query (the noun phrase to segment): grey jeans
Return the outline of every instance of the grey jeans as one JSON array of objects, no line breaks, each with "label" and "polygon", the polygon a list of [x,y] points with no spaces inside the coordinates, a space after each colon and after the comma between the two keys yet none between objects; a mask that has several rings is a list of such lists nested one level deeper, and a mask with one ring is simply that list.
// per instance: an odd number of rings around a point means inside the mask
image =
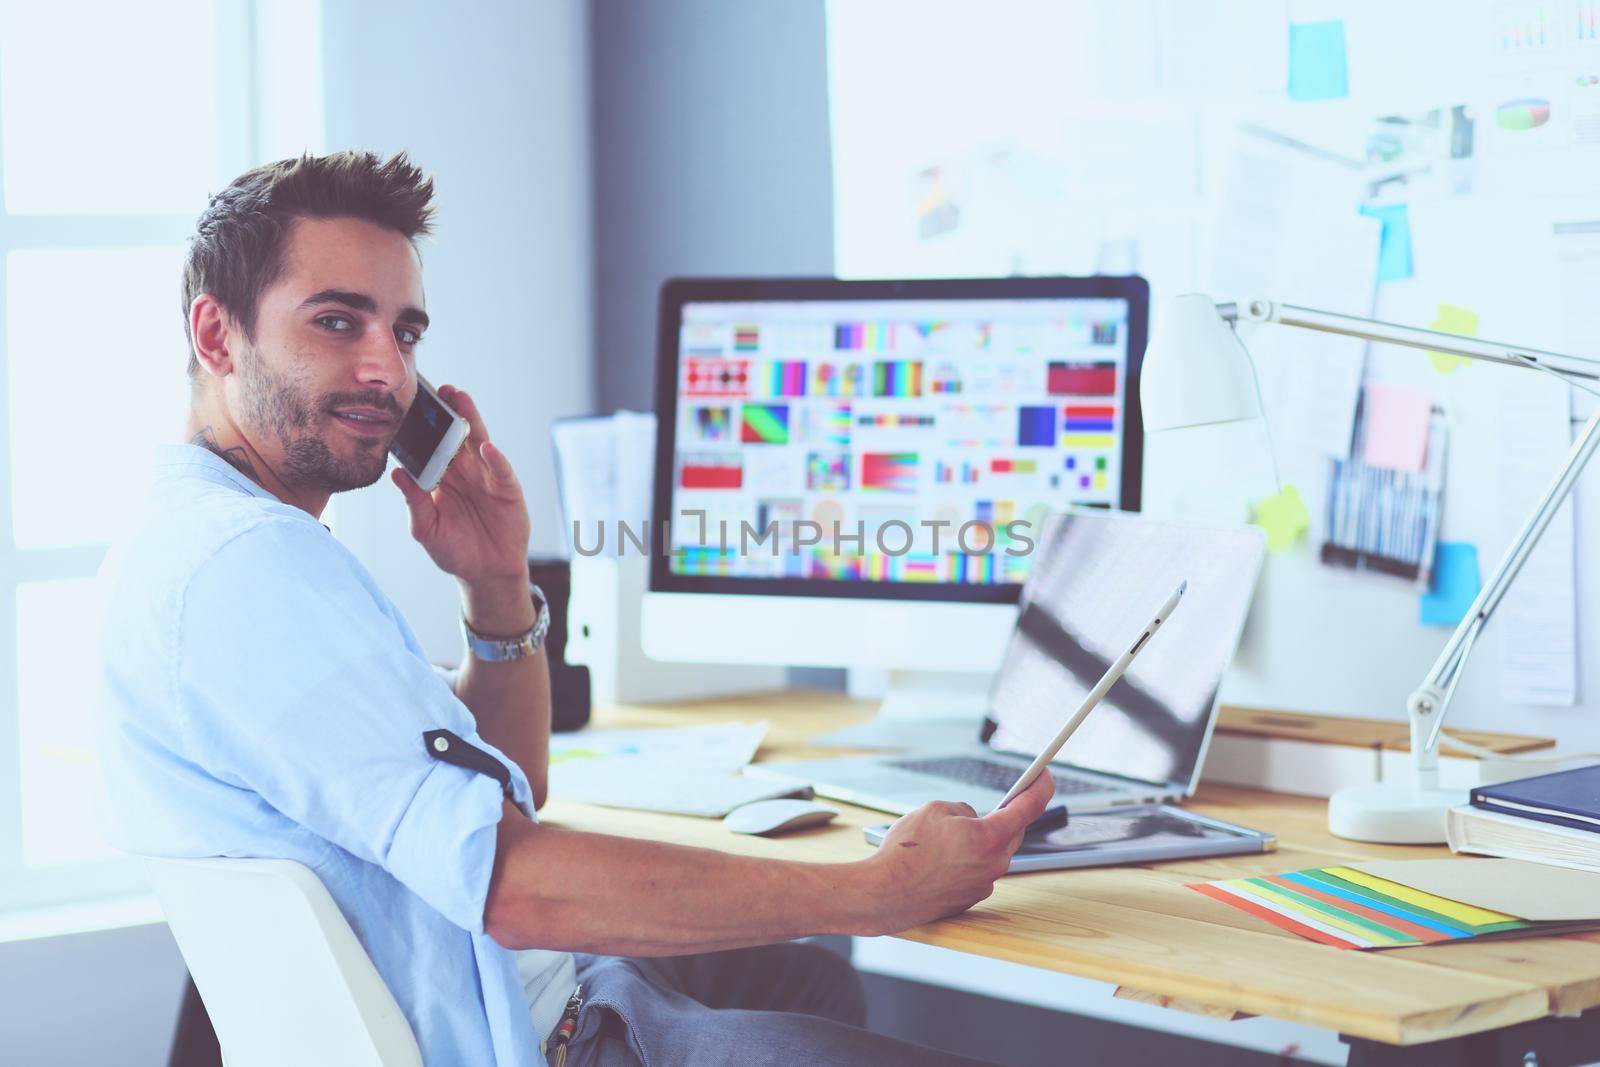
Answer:
[{"label": "grey jeans", "polygon": [[843,1067],[972,1067],[978,1062],[864,1031],[865,1008],[860,979],[847,960],[820,946],[792,943],[692,956],[639,959],[577,955],[577,973],[585,996],[566,1067],[630,1067],[828,1065]]}]

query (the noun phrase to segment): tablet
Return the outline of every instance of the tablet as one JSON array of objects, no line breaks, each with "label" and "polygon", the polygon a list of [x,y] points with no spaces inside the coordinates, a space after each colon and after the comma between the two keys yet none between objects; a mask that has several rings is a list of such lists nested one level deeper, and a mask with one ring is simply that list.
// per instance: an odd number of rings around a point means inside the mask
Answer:
[{"label": "tablet", "polygon": [[[1145,804],[1072,814],[1067,826],[1027,835],[1012,859],[1009,872],[1127,865],[1205,857],[1268,852],[1276,848],[1276,836],[1164,804]],[[875,846],[881,844],[891,824],[879,824],[865,828],[866,840]]]}]

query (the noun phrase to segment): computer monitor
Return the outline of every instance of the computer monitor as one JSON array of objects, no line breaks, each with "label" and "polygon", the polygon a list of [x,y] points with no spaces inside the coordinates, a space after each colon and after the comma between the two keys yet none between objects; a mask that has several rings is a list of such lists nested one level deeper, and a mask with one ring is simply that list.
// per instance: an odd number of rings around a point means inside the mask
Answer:
[{"label": "computer monitor", "polygon": [[661,294],[656,413],[659,420],[652,523],[658,533],[642,620],[645,651],[657,659],[883,668],[988,674],[1004,654],[1035,534],[1046,514],[1073,504],[1139,509],[1142,443],[1138,380],[1148,321],[1148,285],[1137,276],[950,280],[680,279],[667,282]]}]

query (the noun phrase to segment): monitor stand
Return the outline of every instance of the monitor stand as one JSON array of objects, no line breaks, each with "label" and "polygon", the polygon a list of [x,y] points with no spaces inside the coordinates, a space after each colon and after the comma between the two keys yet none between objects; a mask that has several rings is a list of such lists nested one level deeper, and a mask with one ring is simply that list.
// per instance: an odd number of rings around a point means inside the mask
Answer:
[{"label": "monitor stand", "polygon": [[993,673],[943,671],[852,669],[849,673],[848,689],[851,696],[867,699],[880,699],[877,721],[910,722],[937,720],[946,722],[954,720],[976,726],[986,714],[993,680]]}]

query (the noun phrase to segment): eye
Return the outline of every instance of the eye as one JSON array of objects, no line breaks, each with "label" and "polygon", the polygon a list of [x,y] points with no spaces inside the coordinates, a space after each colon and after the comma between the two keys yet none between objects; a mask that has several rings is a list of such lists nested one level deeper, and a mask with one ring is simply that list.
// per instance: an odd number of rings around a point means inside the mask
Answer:
[{"label": "eye", "polygon": [[354,323],[346,316],[335,314],[324,314],[316,317],[313,322],[319,326],[331,332],[347,332],[354,329]]},{"label": "eye", "polygon": [[395,335],[401,344],[410,346],[419,343],[422,339],[422,332],[414,327],[406,326],[397,326],[395,330]]}]

